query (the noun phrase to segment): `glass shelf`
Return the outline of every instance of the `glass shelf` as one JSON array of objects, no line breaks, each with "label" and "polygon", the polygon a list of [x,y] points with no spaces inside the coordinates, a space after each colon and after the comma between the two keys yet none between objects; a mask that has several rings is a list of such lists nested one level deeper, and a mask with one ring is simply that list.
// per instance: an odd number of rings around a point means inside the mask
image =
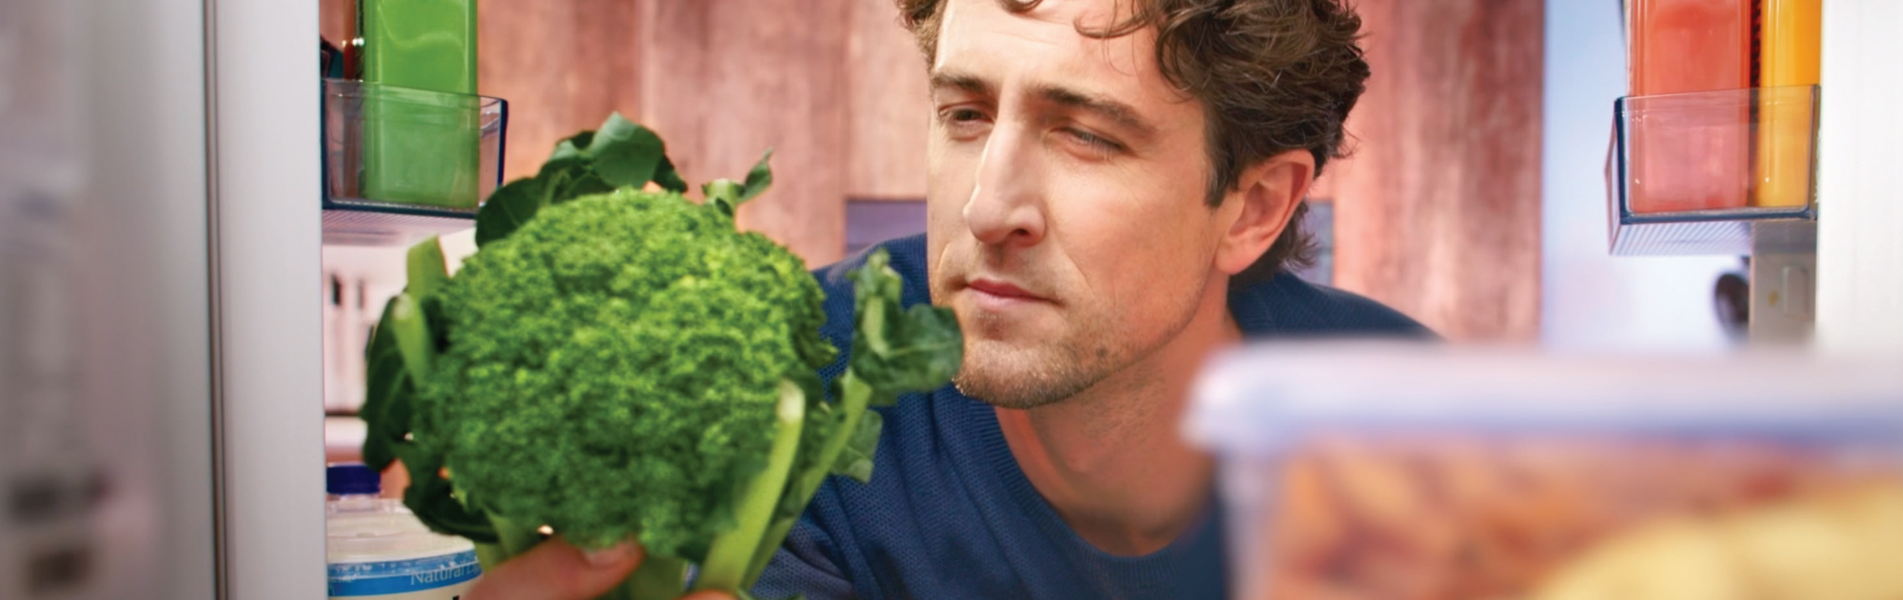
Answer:
[{"label": "glass shelf", "polygon": [[1817,86],[1792,86],[1620,98],[1615,104],[1614,138],[1607,165],[1610,251],[1616,255],[1752,255],[1753,240],[1786,228],[1772,225],[1817,219],[1814,187]]},{"label": "glass shelf", "polygon": [[508,116],[508,102],[499,98],[443,93],[329,78],[323,80],[323,243],[327,245],[378,246],[406,245],[429,236],[470,229],[480,204],[501,182]]}]

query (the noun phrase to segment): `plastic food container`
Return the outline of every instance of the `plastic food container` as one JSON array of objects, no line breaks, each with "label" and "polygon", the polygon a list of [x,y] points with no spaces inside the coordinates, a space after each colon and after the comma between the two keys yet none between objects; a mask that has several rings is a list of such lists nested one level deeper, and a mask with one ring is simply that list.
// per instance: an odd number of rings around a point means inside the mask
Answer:
[{"label": "plastic food container", "polygon": [[468,540],[413,529],[401,520],[415,521],[414,516],[406,515],[365,515],[342,518],[332,517],[327,544],[328,597],[333,599],[434,600],[454,600],[469,592],[482,572],[473,546]]},{"label": "plastic food container", "polygon": [[497,98],[430,91],[349,80],[324,79],[325,185],[327,206],[384,210],[396,209],[423,215],[474,213],[480,203],[500,182],[507,121],[507,102]]},{"label": "plastic food container", "polygon": [[1254,346],[1218,358],[1200,381],[1185,429],[1190,439],[1218,454],[1234,597],[1253,600],[1452,599],[1623,600],[1841,600],[1903,597],[1903,571],[1893,563],[1903,552],[1903,375],[1896,360],[1822,361],[1793,353],[1698,358],[1546,356],[1506,351],[1384,345]]},{"label": "plastic food container", "polygon": [[457,600],[473,586],[482,573],[474,546],[468,539],[433,533],[397,500],[379,498],[379,474],[357,462],[327,466],[326,535],[328,598],[359,600]]}]

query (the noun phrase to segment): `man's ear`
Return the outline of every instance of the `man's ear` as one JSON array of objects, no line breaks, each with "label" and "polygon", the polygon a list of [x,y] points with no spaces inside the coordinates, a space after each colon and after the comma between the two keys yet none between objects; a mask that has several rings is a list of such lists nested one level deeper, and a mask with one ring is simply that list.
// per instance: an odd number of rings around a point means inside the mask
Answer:
[{"label": "man's ear", "polygon": [[1222,214],[1236,214],[1229,228],[1224,234],[1216,256],[1216,268],[1232,276],[1245,270],[1264,254],[1287,227],[1294,210],[1305,197],[1314,177],[1315,165],[1313,156],[1306,148],[1284,152],[1255,163],[1242,172],[1235,187],[1226,194]]}]

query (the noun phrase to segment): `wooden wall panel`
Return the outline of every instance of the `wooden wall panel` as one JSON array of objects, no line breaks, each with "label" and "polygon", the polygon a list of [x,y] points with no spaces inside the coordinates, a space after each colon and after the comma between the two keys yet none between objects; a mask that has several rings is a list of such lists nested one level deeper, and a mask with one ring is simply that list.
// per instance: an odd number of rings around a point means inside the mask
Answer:
[{"label": "wooden wall panel", "polygon": [[[505,180],[532,175],[559,140],[582,130],[596,128],[612,111],[619,111],[630,118],[638,118],[641,77],[637,67],[641,44],[636,35],[636,17],[640,0],[554,0],[523,2],[487,0],[478,2],[478,92],[510,101],[511,116],[504,170]],[[320,0],[320,33],[335,44],[354,35],[355,0]]]},{"label": "wooden wall panel", "polygon": [[899,25],[893,0],[851,0],[851,25],[845,69],[848,79],[849,174],[848,195],[855,199],[923,200],[926,182],[926,143],[931,112],[926,65],[910,33]]},{"label": "wooden wall panel", "polygon": [[1454,340],[1534,340],[1538,333],[1540,273],[1540,118],[1542,75],[1542,0],[1364,0],[1358,4],[1366,25],[1365,47],[1373,72],[1368,91],[1350,119],[1349,131],[1356,138],[1355,157],[1332,168],[1327,187],[1337,203],[1337,282],[1343,287],[1388,303]]},{"label": "wooden wall panel", "polygon": [[[741,226],[765,232],[817,265],[836,259],[843,252],[845,198],[920,198],[924,194],[927,100],[924,65],[888,0],[819,0],[798,3],[773,0],[546,0],[534,2],[481,1],[481,91],[512,102],[507,178],[530,175],[558,139],[597,124],[615,109],[660,131],[690,182],[740,175],[771,145],[778,182],[768,194],[742,209]],[[1337,283],[1400,308],[1454,339],[1533,339],[1538,321],[1539,142],[1541,0],[1362,0],[1374,78],[1350,125],[1359,153],[1333,167],[1316,194],[1337,200]],[[348,0],[324,0],[324,32],[348,26]]]},{"label": "wooden wall panel", "polygon": [[320,36],[340,48],[346,46],[346,40],[355,38],[355,2],[348,0],[320,0]]},{"label": "wooden wall panel", "polygon": [[637,2],[629,0],[562,0],[506,1],[479,1],[479,91],[509,101],[510,117],[505,162],[505,181],[533,175],[558,141],[577,132],[598,127],[611,112],[618,111],[632,120],[640,117],[639,97],[645,80],[638,68],[643,41],[636,34]]},{"label": "wooden wall panel", "polygon": [[[774,147],[775,187],[741,209],[741,227],[766,233],[816,265],[834,261],[843,254],[845,197],[922,198],[926,99],[922,64],[889,0],[705,0],[485,0],[479,2],[479,91],[511,103],[504,179],[532,176],[558,140],[598,125],[613,110],[656,129],[670,144],[670,154],[691,184],[719,177],[742,177],[765,149]],[[334,41],[353,35],[354,0],[320,0],[321,33]]]},{"label": "wooden wall panel", "polygon": [[668,139],[670,156],[691,184],[719,177],[741,177],[767,147],[774,148],[775,185],[764,195],[742,207],[739,219],[742,228],[764,232],[816,266],[837,260],[843,253],[847,164],[847,80],[844,69],[849,10],[848,0],[706,0],[698,2],[644,1],[639,34],[645,44],[639,68],[643,79],[642,120]]}]

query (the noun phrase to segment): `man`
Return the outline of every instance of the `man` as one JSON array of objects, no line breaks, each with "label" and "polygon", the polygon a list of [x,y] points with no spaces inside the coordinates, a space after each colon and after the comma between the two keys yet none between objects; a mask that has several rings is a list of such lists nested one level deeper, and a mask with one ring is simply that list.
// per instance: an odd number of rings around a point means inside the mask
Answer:
[{"label": "man", "polygon": [[[1285,272],[1308,248],[1296,222],[1309,183],[1342,145],[1342,122],[1362,91],[1368,69],[1356,44],[1360,19],[1333,0],[925,0],[899,0],[903,18],[928,60],[934,114],[929,137],[928,235],[887,243],[913,303],[928,301],[955,309],[966,337],[966,359],[954,386],[906,398],[889,410],[870,485],[834,478],[822,488],[755,590],[758,597],[857,598],[1223,598],[1225,568],[1210,458],[1179,440],[1177,424],[1199,365],[1211,352],[1244,339],[1312,335],[1432,335],[1408,318],[1360,297],[1303,283]],[[610,553],[591,571],[571,547],[546,543],[537,559],[499,568],[488,584],[515,597],[578,598],[633,566],[632,552]],[[851,295],[844,275],[859,258],[818,271],[829,298],[827,336],[843,349],[850,348]],[[577,595],[544,594],[541,581],[565,581]],[[844,358],[822,374],[838,376]]]}]

